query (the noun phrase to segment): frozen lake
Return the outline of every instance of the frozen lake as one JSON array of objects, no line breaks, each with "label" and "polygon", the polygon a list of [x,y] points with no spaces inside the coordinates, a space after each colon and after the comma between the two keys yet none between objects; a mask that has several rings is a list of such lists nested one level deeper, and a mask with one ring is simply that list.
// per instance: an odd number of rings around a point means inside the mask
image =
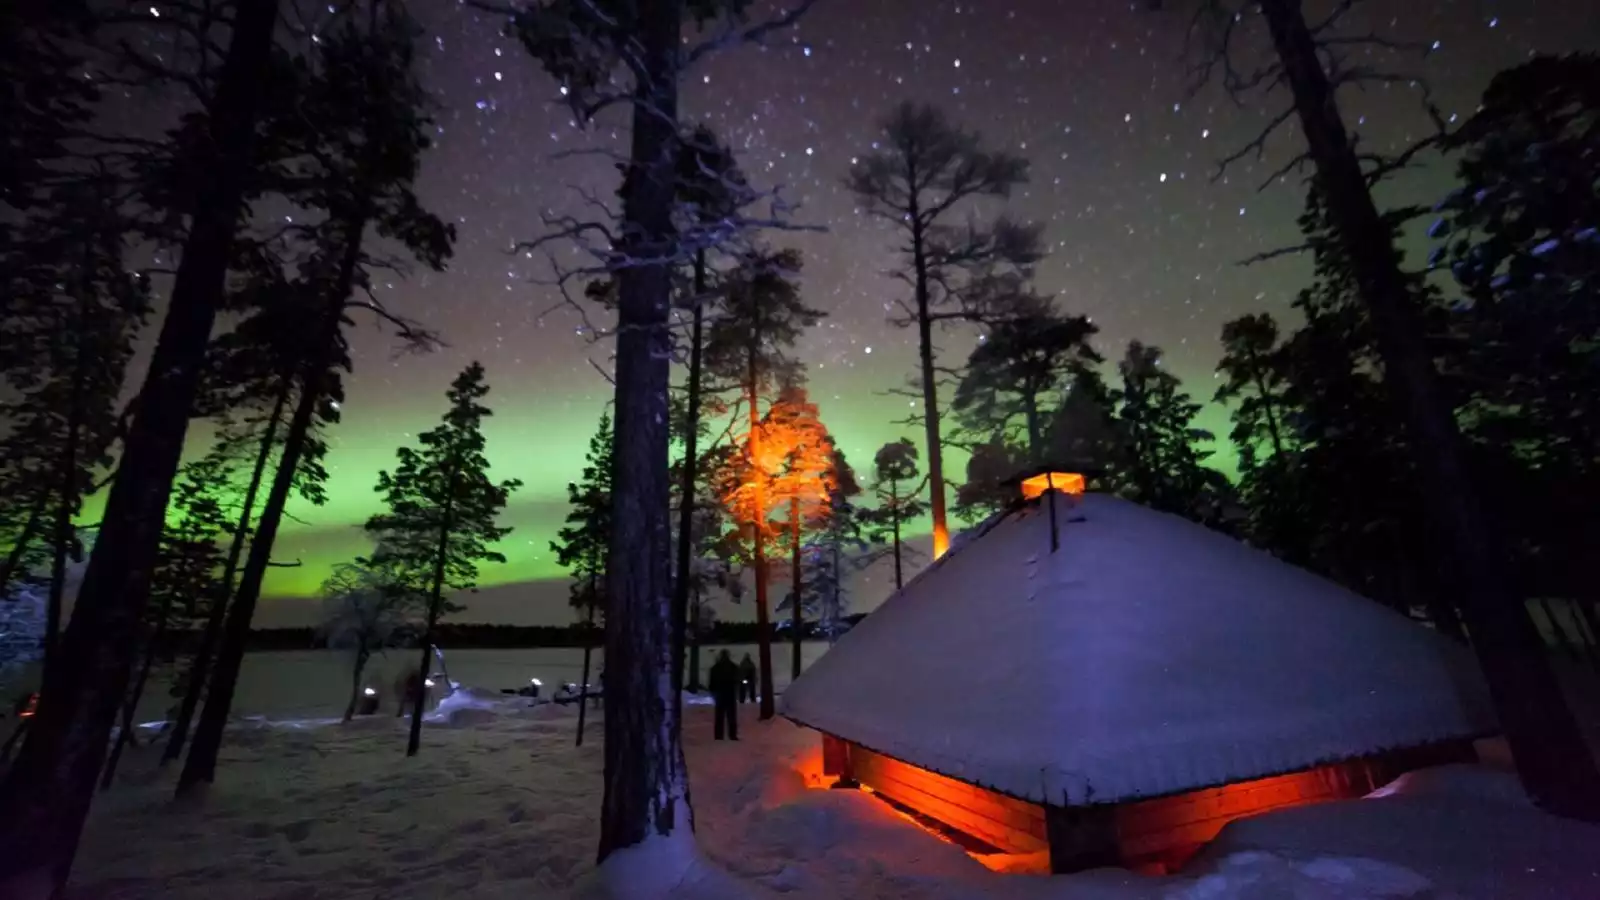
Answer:
[{"label": "frozen lake", "polygon": [[[246,655],[232,709],[235,716],[299,717],[341,715],[347,700],[351,657],[342,651],[307,650],[250,653]],[[443,656],[451,678],[465,686],[491,690],[519,687],[538,677],[549,692],[564,682],[579,682],[583,651],[578,648],[509,649],[473,649],[447,650]],[[406,667],[416,665],[419,656],[413,650],[393,651],[370,662],[365,680],[383,690],[385,710],[393,710],[392,682]],[[148,688],[140,705],[139,722],[158,721],[175,701],[168,697],[166,682]],[[791,645],[784,643],[773,645],[775,684],[780,692],[789,682]],[[717,650],[728,648],[736,662],[745,652],[756,658],[755,645],[717,645],[701,648],[702,679]],[[824,641],[803,644],[803,663],[808,665],[828,650]],[[596,649],[591,683],[598,683],[597,673],[605,654]]]}]

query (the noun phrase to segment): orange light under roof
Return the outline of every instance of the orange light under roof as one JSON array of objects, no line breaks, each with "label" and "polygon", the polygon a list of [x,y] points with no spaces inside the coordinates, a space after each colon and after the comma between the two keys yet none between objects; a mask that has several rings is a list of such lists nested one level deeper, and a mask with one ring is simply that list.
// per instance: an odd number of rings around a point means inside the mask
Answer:
[{"label": "orange light under roof", "polygon": [[1022,496],[1026,499],[1035,499],[1051,489],[1074,495],[1085,493],[1086,485],[1084,476],[1077,473],[1050,472],[1039,474],[1023,480],[1021,484]]}]

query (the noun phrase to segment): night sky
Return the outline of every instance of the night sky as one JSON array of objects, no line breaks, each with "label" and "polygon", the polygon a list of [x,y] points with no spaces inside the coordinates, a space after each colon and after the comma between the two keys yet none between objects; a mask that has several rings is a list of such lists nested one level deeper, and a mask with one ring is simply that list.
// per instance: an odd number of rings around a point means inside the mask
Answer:
[{"label": "night sky", "polygon": [[[939,104],[958,122],[1032,161],[1032,181],[1005,206],[1014,217],[1046,222],[1050,256],[1039,269],[1038,286],[1102,327],[1098,347],[1113,360],[1130,338],[1157,344],[1200,399],[1210,399],[1220,324],[1242,312],[1282,312],[1307,278],[1307,263],[1295,259],[1242,269],[1238,259],[1294,242],[1303,190],[1293,181],[1255,189],[1300,146],[1294,131],[1220,181],[1212,181],[1218,159],[1249,140],[1284,98],[1235,106],[1214,88],[1185,96],[1182,12],[1149,13],[1143,0],[823,0],[797,29],[711,60],[685,83],[684,119],[707,121],[734,147],[753,181],[801,204],[795,220],[827,232],[774,234],[771,242],[805,252],[804,296],[830,316],[799,348],[823,414],[849,458],[862,468],[882,442],[905,435],[922,443],[920,427],[892,423],[910,412],[908,399],[884,394],[912,373],[915,334],[887,324],[887,306],[901,288],[885,276],[892,236],[864,217],[840,182],[854,156],[871,148],[880,115],[902,98]],[[579,212],[578,186],[609,198],[617,185],[608,160],[553,155],[627,139],[620,116],[588,132],[578,129],[552,83],[492,17],[447,0],[414,0],[428,35],[423,77],[438,98],[436,147],[425,159],[422,199],[460,231],[449,272],[392,283],[382,293],[392,308],[441,330],[450,346],[430,356],[397,358],[375,327],[356,334],[356,369],[331,454],[330,504],[321,509],[297,508],[274,556],[305,565],[273,571],[263,625],[306,622],[308,597],[332,565],[368,549],[358,524],[376,509],[375,474],[392,463],[394,448],[437,420],[449,379],[472,358],[485,362],[493,387],[488,441],[496,475],[525,481],[503,521],[516,528],[504,547],[510,563],[484,569],[485,590],[458,619],[565,623],[564,584],[547,547],[565,511],[564,484],[573,478],[610,388],[591,362],[608,367],[609,349],[579,333],[583,320],[537,279],[549,275],[546,261],[510,256],[511,243],[541,234],[541,212]],[[1373,58],[1375,64],[1426,76],[1446,114],[1469,115],[1490,75],[1535,53],[1595,48],[1600,26],[1594,3],[1547,0],[1369,0],[1385,33],[1440,43],[1429,60]],[[1394,149],[1427,132],[1417,89],[1403,84],[1344,97],[1345,115],[1369,146]],[[1410,198],[1438,196],[1442,173],[1420,172],[1395,189]],[[946,363],[963,359],[974,335],[954,330],[940,338]],[[857,596],[858,608],[874,605],[883,592],[880,579]],[[1224,435],[1225,418],[1211,409],[1203,423]],[[959,480],[965,461],[957,456],[948,473]]]}]

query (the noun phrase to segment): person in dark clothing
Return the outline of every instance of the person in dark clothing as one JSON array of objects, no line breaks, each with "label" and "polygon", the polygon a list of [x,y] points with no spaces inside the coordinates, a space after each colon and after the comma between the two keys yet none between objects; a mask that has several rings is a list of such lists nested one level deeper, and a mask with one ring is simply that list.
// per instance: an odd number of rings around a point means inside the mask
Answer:
[{"label": "person in dark clothing", "polygon": [[714,701],[715,717],[714,740],[723,740],[725,733],[730,740],[738,741],[737,698],[740,672],[727,651],[723,649],[709,670],[708,685]]},{"label": "person in dark clothing", "polygon": [[747,652],[739,663],[739,702],[755,702],[758,695],[757,691],[758,679],[757,667]]}]

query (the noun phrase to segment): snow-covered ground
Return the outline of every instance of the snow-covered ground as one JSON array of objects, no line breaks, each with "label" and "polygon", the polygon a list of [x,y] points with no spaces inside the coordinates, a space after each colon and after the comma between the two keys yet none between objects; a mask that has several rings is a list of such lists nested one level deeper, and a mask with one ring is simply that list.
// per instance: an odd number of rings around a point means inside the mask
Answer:
[{"label": "snow-covered ground", "polygon": [[[420,757],[404,758],[404,723],[387,715],[342,726],[303,721],[296,728],[257,723],[231,729],[216,786],[196,806],[173,806],[168,773],[155,770],[152,746],[131,750],[118,786],[98,799],[75,869],[72,900],[331,898],[560,898],[593,886],[602,771],[598,715],[583,748],[573,747],[575,712],[571,707],[528,707],[487,694],[457,697],[426,728]],[[864,793],[813,789],[821,768],[814,735],[782,721],[756,725],[747,706],[740,743],[713,743],[708,707],[688,706],[686,730],[699,849],[657,847],[635,856],[654,874],[672,864],[685,879],[673,898],[704,900],[784,896],[804,900],[1141,900],[1417,898],[1600,898],[1600,829],[1557,821],[1530,809],[1508,776],[1483,770],[1440,770],[1395,786],[1392,796],[1281,812],[1230,827],[1189,876],[1154,880],[1113,871],[1057,878],[996,873],[1009,860],[979,862]]]}]

